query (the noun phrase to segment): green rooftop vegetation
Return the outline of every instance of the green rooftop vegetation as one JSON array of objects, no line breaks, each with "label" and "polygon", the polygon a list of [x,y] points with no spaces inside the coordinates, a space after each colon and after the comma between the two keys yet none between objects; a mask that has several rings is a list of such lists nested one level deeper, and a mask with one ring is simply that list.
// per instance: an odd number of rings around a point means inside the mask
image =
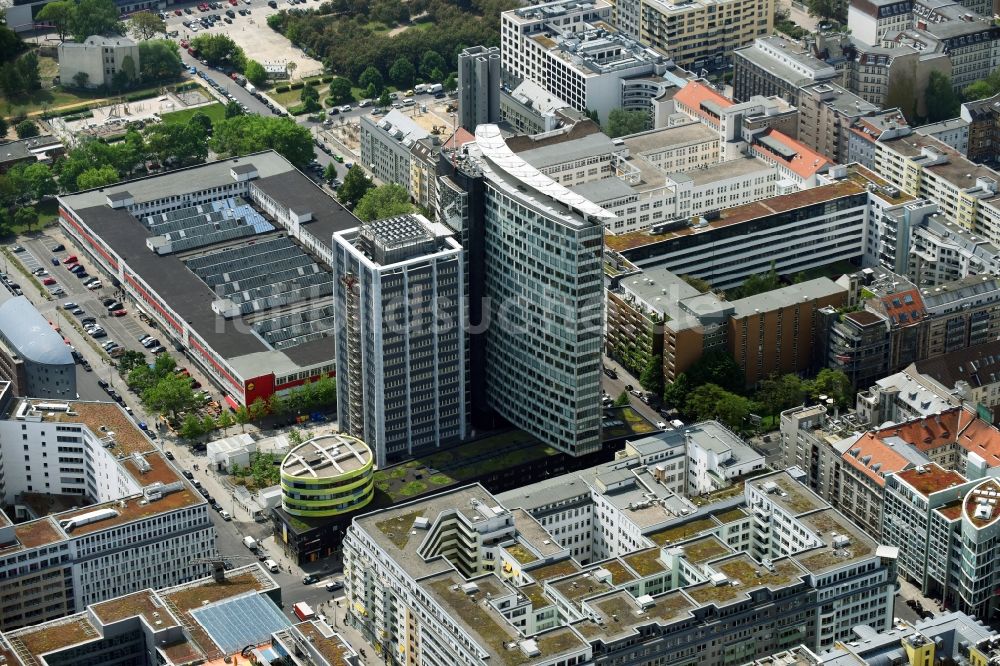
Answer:
[{"label": "green rooftop vegetation", "polygon": [[519,588],[519,591],[527,597],[535,610],[538,610],[552,605],[552,603],[544,593],[542,586],[536,583]]},{"label": "green rooftop vegetation", "polygon": [[659,559],[660,551],[659,547],[637,552],[624,557],[625,562],[642,577],[650,576],[665,571],[666,567]]},{"label": "green rooftop vegetation", "polygon": [[[790,583],[800,572],[793,564],[786,560],[781,561],[773,565],[773,572],[745,556],[741,556],[719,564],[713,564],[713,568],[729,577],[729,584],[721,585],[706,583],[686,590],[691,597],[701,603],[724,603],[736,598],[749,589],[764,586],[775,588]],[[732,585],[737,580],[739,585]]]},{"label": "green rooftop vegetation", "polygon": [[585,576],[583,574],[555,582],[550,582],[550,586],[566,599],[572,602],[576,602],[584,598],[610,591],[610,587],[605,583],[601,583],[589,576]]},{"label": "green rooftop vegetation", "polygon": [[748,518],[747,513],[740,508],[736,507],[717,514],[713,514],[721,523],[726,524]]},{"label": "green rooftop vegetation", "polygon": [[804,491],[799,484],[784,477],[780,476],[773,479],[780,488],[787,496],[782,498],[783,503],[793,511],[799,513],[818,508],[813,498]]},{"label": "green rooftop vegetation", "polygon": [[509,650],[504,645],[514,637],[511,629],[501,625],[496,616],[486,610],[483,605],[476,602],[476,595],[467,594],[459,588],[452,590],[453,582],[450,578],[429,583],[435,594],[447,604],[462,622],[476,631],[479,637],[499,659],[498,663],[508,666],[518,666],[532,660],[519,649]]},{"label": "green rooftop vegetation", "polygon": [[517,543],[513,545],[504,547],[506,551],[520,563],[523,565],[536,561],[538,558],[520,543]]},{"label": "green rooftop vegetation", "polygon": [[664,529],[648,535],[651,540],[660,546],[666,545],[681,540],[695,536],[707,530],[717,527],[716,523],[710,518],[703,518]]},{"label": "green rooftop vegetation", "polygon": [[654,424],[648,421],[633,408],[629,406],[609,408],[604,411],[606,415],[602,432],[604,439],[611,439],[622,438],[630,436],[647,434],[657,431]]},{"label": "green rooftop vegetation", "polygon": [[540,582],[554,578],[570,575],[578,572],[579,568],[572,559],[565,559],[532,569],[527,572],[534,580]]},{"label": "green rooftop vegetation", "polygon": [[699,540],[682,544],[684,549],[686,558],[692,563],[699,564],[711,560],[732,551],[714,536],[710,536]]},{"label": "green rooftop vegetation", "polygon": [[[582,643],[572,630],[564,627],[547,632],[533,637],[536,642],[542,657],[556,655],[574,648],[582,647]],[[521,650],[517,650],[520,655]]]},{"label": "green rooftop vegetation", "polygon": [[708,505],[743,494],[744,490],[744,481],[736,481],[724,488],[705,494],[691,498],[692,503],[698,506],[704,506]]},{"label": "green rooftop vegetation", "polygon": [[600,566],[609,571],[612,575],[612,581],[614,585],[619,585],[630,581],[635,580],[635,576],[630,572],[626,568],[622,563],[616,560],[613,560],[602,563]]},{"label": "green rooftop vegetation", "polygon": [[810,572],[821,572],[827,569],[850,562],[858,558],[865,557],[871,553],[871,549],[867,543],[852,540],[847,548],[839,551],[828,546],[795,558]]},{"label": "green rooftop vegetation", "polygon": [[425,456],[376,471],[375,476],[376,489],[386,496],[382,501],[374,503],[376,508],[416,497],[427,492],[434,492],[503,470],[524,465],[559,454],[557,450],[540,442],[523,431],[512,430]]},{"label": "green rooftop vegetation", "polygon": [[692,608],[692,605],[679,591],[657,598],[654,606],[646,609],[647,616],[656,618],[661,620],[668,621],[680,616],[683,612]]},{"label": "green rooftop vegetation", "polygon": [[403,515],[378,522],[375,527],[385,534],[396,547],[402,550],[408,542],[411,529],[416,518],[420,516],[420,511],[414,511]]}]

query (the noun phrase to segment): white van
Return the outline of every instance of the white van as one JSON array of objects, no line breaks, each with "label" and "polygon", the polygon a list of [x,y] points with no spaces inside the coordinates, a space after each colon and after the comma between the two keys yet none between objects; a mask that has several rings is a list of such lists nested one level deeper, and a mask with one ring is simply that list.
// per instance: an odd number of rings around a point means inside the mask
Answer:
[{"label": "white van", "polygon": [[264,562],[264,565],[270,572],[275,573],[279,572],[280,569],[278,564],[272,559],[269,559]]},{"label": "white van", "polygon": [[257,543],[255,539],[251,536],[247,536],[243,538],[243,543],[248,549],[253,550],[257,547]]}]

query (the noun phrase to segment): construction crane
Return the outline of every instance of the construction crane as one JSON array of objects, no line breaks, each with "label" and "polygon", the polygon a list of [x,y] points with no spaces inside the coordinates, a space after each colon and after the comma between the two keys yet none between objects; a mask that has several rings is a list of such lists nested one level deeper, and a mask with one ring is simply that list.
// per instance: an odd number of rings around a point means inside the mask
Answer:
[{"label": "construction crane", "polygon": [[196,558],[191,560],[191,564],[211,564],[213,576],[217,583],[225,583],[225,573],[228,565],[232,566],[232,562],[240,560],[249,560],[256,561],[257,558],[239,555],[231,556],[224,556],[220,555],[216,557],[202,558]]}]

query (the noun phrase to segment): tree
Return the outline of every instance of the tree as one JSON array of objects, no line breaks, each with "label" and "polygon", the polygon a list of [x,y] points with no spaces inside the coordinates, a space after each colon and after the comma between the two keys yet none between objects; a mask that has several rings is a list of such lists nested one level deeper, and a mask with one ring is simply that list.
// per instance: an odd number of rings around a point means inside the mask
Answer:
[{"label": "tree", "polygon": [[342,104],[352,101],[352,86],[350,80],[342,77],[336,77],[329,83],[329,94],[335,104]]},{"label": "tree", "polygon": [[131,84],[131,80],[127,73],[124,69],[120,69],[112,75],[111,84],[111,89],[116,92],[120,92],[129,88]]},{"label": "tree", "polygon": [[817,399],[822,394],[834,399],[840,408],[849,407],[854,398],[854,392],[849,378],[843,371],[824,368],[817,375],[806,387],[808,392],[812,398]]},{"label": "tree", "polygon": [[358,203],[370,189],[374,187],[372,180],[366,175],[362,168],[356,164],[351,167],[345,177],[343,183],[337,192],[338,197],[342,203],[354,205]]},{"label": "tree", "polygon": [[385,108],[389,106],[391,99],[388,90],[383,90],[380,95],[378,99],[378,106]]},{"label": "tree", "polygon": [[240,104],[234,100],[227,103],[225,109],[225,118],[231,118],[245,114]]},{"label": "tree", "polygon": [[360,219],[364,221],[372,221],[406,214],[415,211],[415,206],[410,202],[408,193],[404,187],[396,183],[389,183],[368,190],[358,202],[353,212]]},{"label": "tree", "polygon": [[763,274],[753,274],[748,277],[741,286],[727,291],[727,296],[731,299],[745,298],[777,289],[781,284],[780,278],[776,271],[773,261],[767,273]]},{"label": "tree", "polygon": [[685,373],[680,373],[673,382],[665,387],[663,395],[663,400],[666,405],[677,408],[683,406],[691,387],[689,382]]},{"label": "tree", "polygon": [[139,75],[142,80],[148,82],[155,82],[173,79],[179,76],[183,68],[178,45],[171,40],[159,39],[152,39],[138,43],[140,68]]},{"label": "tree", "polygon": [[188,125],[197,126],[206,136],[212,133],[213,127],[211,118],[206,114],[202,112],[195,112],[188,121]]},{"label": "tree", "polygon": [[411,61],[400,56],[391,66],[388,73],[389,79],[401,88],[408,88],[412,85],[416,75],[416,69]]},{"label": "tree", "polygon": [[179,433],[181,437],[187,440],[192,441],[200,437],[204,432],[202,421],[193,413],[186,414],[186,416],[180,428]]},{"label": "tree", "polygon": [[51,25],[56,32],[60,41],[64,41],[68,33],[75,14],[76,6],[72,0],[55,0],[44,5],[36,16],[36,23]]},{"label": "tree", "polygon": [[228,36],[221,34],[204,34],[191,39],[190,47],[197,51],[203,59],[213,66],[229,64],[242,72],[246,64],[246,59],[243,50]]},{"label": "tree", "polygon": [[141,352],[134,350],[128,350],[118,358],[117,363],[118,371],[120,375],[125,376],[129,375],[131,371],[138,367],[146,365],[145,355]]},{"label": "tree", "polygon": [[802,404],[806,394],[806,387],[798,376],[793,374],[786,374],[779,376],[773,376],[761,381],[754,397],[756,402],[760,405],[763,412],[769,415],[775,415],[789,408]]},{"label": "tree", "polygon": [[653,355],[648,361],[639,378],[640,385],[647,391],[652,392],[659,397],[663,392],[663,360],[661,355]]},{"label": "tree", "polygon": [[444,59],[438,52],[430,50],[425,51],[421,59],[420,72],[425,79],[434,82],[440,82],[440,76],[436,78],[431,75],[435,73],[439,74],[447,67]]},{"label": "tree", "polygon": [[358,79],[358,87],[367,88],[374,86],[376,93],[380,93],[384,86],[383,78],[381,72],[373,66],[369,65],[362,73]]},{"label": "tree", "polygon": [[294,446],[300,445],[303,441],[301,433],[298,428],[293,428],[288,434],[289,443]]},{"label": "tree", "polygon": [[452,72],[444,79],[443,86],[446,91],[451,92],[456,90],[458,86],[458,80],[457,73]]},{"label": "tree", "polygon": [[124,27],[120,21],[120,13],[113,0],[79,0],[68,26],[70,31],[77,42],[83,42],[89,36],[113,33],[124,34]]},{"label": "tree", "polygon": [[707,383],[715,384],[726,390],[735,392],[745,390],[745,379],[743,371],[732,356],[725,350],[716,349],[705,353],[686,371],[687,379],[692,387],[697,387]]},{"label": "tree", "polygon": [[288,73],[290,79],[294,78],[294,73],[297,68],[297,62],[291,61],[286,64],[286,70]]},{"label": "tree", "polygon": [[23,186],[34,200],[39,200],[44,197],[56,194],[58,187],[52,175],[51,169],[45,163],[37,162],[21,167],[16,167],[10,171],[16,173],[18,178],[22,180]]},{"label": "tree", "polygon": [[76,186],[78,190],[87,190],[105,186],[119,181],[120,179],[118,172],[113,166],[102,166],[88,169],[82,172],[76,179]]},{"label": "tree", "polygon": [[256,422],[263,418],[267,412],[267,405],[262,398],[257,397],[248,407],[248,411],[251,421]]},{"label": "tree", "polygon": [[5,62],[0,70],[0,89],[2,89],[6,96],[13,97],[24,93],[24,85],[17,67],[14,62]]},{"label": "tree", "polygon": [[811,16],[819,16],[824,19],[831,19],[836,20],[842,23],[846,22],[846,8],[842,0],[806,0],[806,6]]},{"label": "tree", "polygon": [[82,89],[86,88],[89,80],[89,73],[82,71],[78,71],[72,78],[74,83],[76,87]]},{"label": "tree", "polygon": [[925,103],[928,123],[938,122],[958,116],[960,108],[960,102],[953,89],[950,77],[937,71],[932,71],[929,76],[925,94]]},{"label": "tree", "polygon": [[35,51],[29,51],[15,61],[15,65],[23,90],[29,92],[40,90],[41,86],[38,55]]},{"label": "tree", "polygon": [[708,281],[689,275],[681,275],[680,278],[689,285],[702,293],[706,293],[712,290],[711,284]]},{"label": "tree", "polygon": [[997,92],[989,82],[985,80],[979,80],[966,87],[963,91],[963,96],[966,101],[973,101],[987,98],[993,96]]},{"label": "tree", "polygon": [[304,166],[314,157],[314,144],[308,127],[296,124],[293,120],[286,117],[266,117],[255,115],[245,115],[219,121],[214,127],[211,145],[216,153],[231,155],[242,155],[272,148],[295,165]]},{"label": "tree", "polygon": [[166,33],[166,22],[156,14],[148,11],[141,11],[130,14],[127,24],[129,32],[141,40],[147,40],[160,33]]},{"label": "tree", "polygon": [[619,395],[614,401],[613,406],[618,407],[627,406],[630,404],[630,400],[629,395],[627,391],[622,391]]},{"label": "tree", "polygon": [[300,103],[303,110],[307,113],[315,112],[321,108],[318,91],[315,86],[307,84],[303,87],[300,98]]},{"label": "tree", "polygon": [[271,414],[276,415],[284,414],[288,409],[287,400],[281,395],[275,393],[270,396],[268,403],[268,409]]},{"label": "tree", "polygon": [[13,222],[15,226],[27,229],[29,229],[38,222],[39,216],[35,208],[31,206],[18,207],[13,216]]},{"label": "tree", "polygon": [[234,421],[241,426],[241,432],[245,432],[245,425],[250,422],[250,417],[247,408],[243,405],[238,405],[238,406],[234,413]]},{"label": "tree", "polygon": [[607,134],[612,138],[629,135],[644,131],[648,128],[648,114],[644,111],[629,111],[621,109],[614,109],[609,112],[607,121],[606,130]]},{"label": "tree", "polygon": [[24,139],[38,136],[40,132],[36,122],[29,120],[23,120],[15,126],[15,131],[19,139]]},{"label": "tree", "polygon": [[226,436],[228,428],[234,425],[235,421],[232,412],[223,409],[217,421],[217,427],[223,431],[223,436]]},{"label": "tree", "polygon": [[172,418],[176,418],[178,412],[189,410],[197,405],[191,386],[191,379],[171,373],[163,377],[153,386],[147,389],[142,395],[142,400],[145,406],[162,414],[169,413]]},{"label": "tree", "polygon": [[741,429],[750,413],[751,402],[745,398],[730,392],[715,384],[709,383],[698,387],[690,392],[684,404],[684,413],[697,421],[716,419],[734,429]]},{"label": "tree", "polygon": [[323,175],[324,179],[328,182],[332,182],[337,176],[336,163],[331,161],[332,162],[328,163],[324,169]]},{"label": "tree", "polygon": [[202,163],[207,159],[208,149],[204,129],[200,121],[194,123],[190,121],[184,125],[163,123],[150,126],[146,131],[146,139],[148,150],[162,163],[175,163],[181,166]]},{"label": "tree", "polygon": [[202,420],[202,430],[204,434],[208,435],[216,430],[218,427],[217,421],[209,414],[205,414]]},{"label": "tree", "polygon": [[255,60],[247,60],[244,70],[244,74],[250,83],[258,87],[264,85],[267,81],[267,76],[262,64]]}]

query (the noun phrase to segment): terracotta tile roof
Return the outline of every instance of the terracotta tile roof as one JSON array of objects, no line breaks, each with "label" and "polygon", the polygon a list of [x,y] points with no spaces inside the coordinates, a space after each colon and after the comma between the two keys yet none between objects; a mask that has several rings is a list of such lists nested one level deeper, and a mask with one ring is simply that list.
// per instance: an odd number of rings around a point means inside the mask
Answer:
[{"label": "terracotta tile roof", "polygon": [[886,295],[879,299],[886,315],[890,317],[894,324],[905,326],[912,325],[919,322],[926,314],[926,309],[919,289],[910,289],[903,291]]},{"label": "terracotta tile roof", "polygon": [[922,452],[926,453],[943,446],[956,445],[983,458],[989,467],[1000,467],[1000,431],[994,426],[978,418],[974,412],[959,406],[943,411],[939,414],[913,420],[878,430],[874,434],[881,438],[896,436],[907,442]]},{"label": "terracotta tile roof", "polygon": [[727,108],[734,105],[733,101],[725,97],[706,85],[696,81],[689,81],[674,97],[675,102],[687,107],[693,112],[709,121],[713,124],[717,124],[717,115],[705,106],[706,102],[723,108]]},{"label": "terracotta tile roof", "polygon": [[444,144],[443,149],[447,150],[451,150],[464,145],[475,140],[475,136],[463,128],[459,128]]},{"label": "terracotta tile roof", "polygon": [[967,482],[964,476],[951,470],[944,469],[934,462],[918,468],[914,468],[897,473],[897,477],[905,481],[912,487],[926,497],[935,492]]},{"label": "terracotta tile roof", "polygon": [[[777,130],[770,129],[754,138],[753,150],[761,154],[764,159],[785,166],[802,178],[810,178],[823,171],[834,164],[831,160],[798,141]],[[789,159],[773,150],[764,143],[760,142],[761,137],[780,144],[796,154]]]},{"label": "terracotta tile roof", "polygon": [[865,433],[841,456],[844,461],[876,482],[880,487],[884,487],[885,481],[884,476],[891,473],[901,471],[912,465],[910,461],[896,451],[883,440],[872,433]]}]

